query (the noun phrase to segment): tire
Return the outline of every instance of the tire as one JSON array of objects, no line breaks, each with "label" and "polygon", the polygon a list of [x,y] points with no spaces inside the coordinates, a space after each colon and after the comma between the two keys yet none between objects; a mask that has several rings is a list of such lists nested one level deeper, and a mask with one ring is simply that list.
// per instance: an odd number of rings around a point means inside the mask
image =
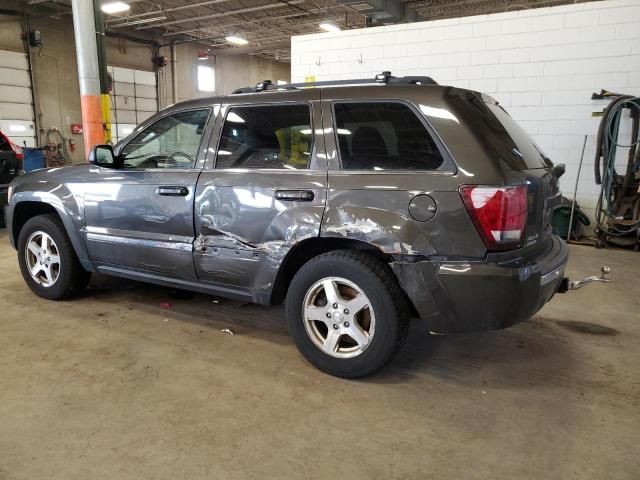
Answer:
[{"label": "tire", "polygon": [[[4,208],[6,204],[6,202],[2,202],[1,204],[0,202],[0,228],[5,228],[6,226],[5,218],[4,213]],[[6,197],[7,192],[2,192],[0,195],[5,195]]]},{"label": "tire", "polygon": [[[18,240],[18,259],[23,278],[32,291],[40,297],[51,300],[58,300],[72,298],[82,291],[88,284],[91,274],[82,267],[76,255],[70,240],[59,218],[53,214],[47,214],[34,217],[27,221],[20,232]],[[30,264],[35,266],[36,274],[32,276]],[[37,254],[32,250],[28,250],[28,244],[35,248]],[[46,245],[39,250],[34,247]],[[56,268],[56,257],[58,260]]]},{"label": "tire", "polygon": [[356,378],[370,375],[385,366],[400,348],[408,333],[408,314],[404,294],[387,266],[370,255],[347,250],[339,250],[320,255],[307,262],[295,275],[288,290],[285,307],[289,331],[296,345],[307,361],[325,373],[344,378]]}]

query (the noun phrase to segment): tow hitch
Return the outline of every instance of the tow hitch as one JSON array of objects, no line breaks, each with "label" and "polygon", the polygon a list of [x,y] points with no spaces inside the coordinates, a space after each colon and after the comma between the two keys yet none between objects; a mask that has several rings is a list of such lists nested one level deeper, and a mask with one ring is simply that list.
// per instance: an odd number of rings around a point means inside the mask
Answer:
[{"label": "tow hitch", "polygon": [[607,276],[611,271],[610,267],[606,266],[601,266],[601,276],[590,276],[585,278],[581,280],[572,280],[567,277],[564,277],[558,289],[558,293],[564,293],[571,290],[576,290],[584,286],[593,282],[598,282],[607,283],[611,281]]}]

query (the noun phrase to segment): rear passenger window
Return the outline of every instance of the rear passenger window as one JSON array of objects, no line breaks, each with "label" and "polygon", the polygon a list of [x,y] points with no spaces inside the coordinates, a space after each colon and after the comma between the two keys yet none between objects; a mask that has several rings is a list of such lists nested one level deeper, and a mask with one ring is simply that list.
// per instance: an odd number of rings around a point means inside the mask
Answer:
[{"label": "rear passenger window", "polygon": [[309,107],[305,105],[269,105],[267,106],[235,107],[229,109],[223,128],[217,154],[216,168],[285,169],[304,169],[308,167],[312,145],[312,133]]},{"label": "rear passenger window", "polygon": [[334,105],[338,140],[343,170],[437,170],[443,166],[443,157],[429,132],[411,109],[402,103],[394,102],[377,102],[355,103],[338,103]]}]

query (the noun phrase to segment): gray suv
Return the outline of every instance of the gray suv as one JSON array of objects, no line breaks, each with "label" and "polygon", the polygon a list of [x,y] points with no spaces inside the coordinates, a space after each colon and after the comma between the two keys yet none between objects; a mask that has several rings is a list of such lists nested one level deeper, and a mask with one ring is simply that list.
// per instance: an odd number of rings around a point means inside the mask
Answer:
[{"label": "gray suv", "polygon": [[424,319],[433,333],[455,333],[499,329],[532,317],[562,286],[569,251],[551,231],[548,214],[559,201],[558,178],[564,169],[554,166],[530,138],[493,99],[477,92],[437,84],[428,77],[394,77],[385,71],[374,79],[272,86],[268,81],[226,96],[181,102],[154,115],[113,148],[103,145],[92,148],[89,164],[43,170],[21,176],[11,184],[6,212],[10,241],[16,249],[24,281],[39,296],[54,300],[72,297],[85,287],[94,272],[269,305],[284,303],[291,336],[306,359],[324,372],[343,377],[361,377],[384,366],[404,342],[411,316]]}]

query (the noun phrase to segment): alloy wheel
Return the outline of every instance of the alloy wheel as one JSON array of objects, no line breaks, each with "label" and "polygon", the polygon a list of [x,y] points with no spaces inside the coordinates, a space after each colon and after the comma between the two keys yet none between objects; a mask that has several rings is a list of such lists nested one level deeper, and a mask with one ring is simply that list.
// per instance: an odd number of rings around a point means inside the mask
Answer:
[{"label": "alloy wheel", "polygon": [[311,286],[305,296],[303,306],[303,319],[306,331],[315,346],[330,356],[338,358],[353,358],[363,353],[372,341],[375,331],[375,315],[371,302],[362,289],[352,282],[344,278],[338,277],[327,277],[318,281]]},{"label": "alloy wheel", "polygon": [[25,254],[26,264],[29,270],[30,275],[34,281],[45,287],[50,287],[55,284],[59,277],[61,264],[59,249],[51,236],[42,231],[36,231],[30,235],[26,243]]}]

